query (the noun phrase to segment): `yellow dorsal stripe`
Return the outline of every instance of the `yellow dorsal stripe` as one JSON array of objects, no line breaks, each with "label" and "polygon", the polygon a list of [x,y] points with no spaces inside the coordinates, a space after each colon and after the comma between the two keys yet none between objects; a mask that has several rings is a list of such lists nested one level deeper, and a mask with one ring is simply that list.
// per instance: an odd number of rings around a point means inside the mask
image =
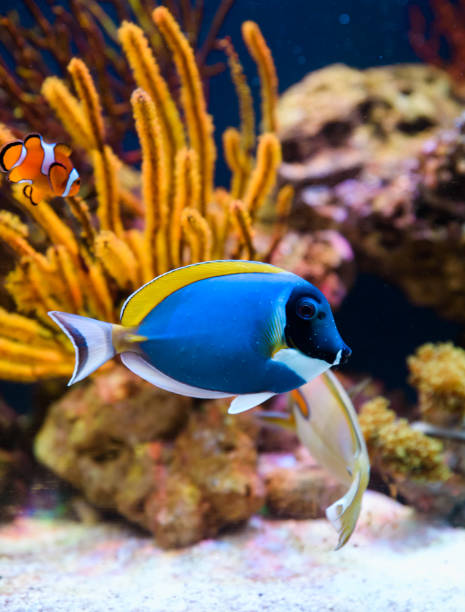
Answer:
[{"label": "yellow dorsal stripe", "polygon": [[154,279],[140,288],[127,299],[121,310],[121,323],[125,326],[133,327],[139,324],[155,306],[177,290],[200,280],[220,276],[245,273],[280,273],[285,271],[275,266],[259,262],[243,261],[214,261],[194,264],[168,272]]}]

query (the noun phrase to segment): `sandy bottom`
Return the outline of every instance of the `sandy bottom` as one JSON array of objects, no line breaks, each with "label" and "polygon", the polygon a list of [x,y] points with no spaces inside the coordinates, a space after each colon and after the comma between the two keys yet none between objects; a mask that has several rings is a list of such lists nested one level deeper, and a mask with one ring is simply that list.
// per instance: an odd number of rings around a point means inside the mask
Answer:
[{"label": "sandy bottom", "polygon": [[270,521],[257,517],[252,519],[246,528],[180,551],[164,552],[156,547],[151,539],[122,526],[103,524],[89,527],[77,523],[23,518],[0,529],[0,609],[13,612],[114,611],[218,612],[275,610],[280,612],[333,610],[338,611],[368,610],[413,611],[465,611],[465,530],[424,522],[408,509],[379,494],[369,492],[365,497],[363,511],[356,532],[348,545],[337,553],[331,550],[337,538],[327,521]]}]

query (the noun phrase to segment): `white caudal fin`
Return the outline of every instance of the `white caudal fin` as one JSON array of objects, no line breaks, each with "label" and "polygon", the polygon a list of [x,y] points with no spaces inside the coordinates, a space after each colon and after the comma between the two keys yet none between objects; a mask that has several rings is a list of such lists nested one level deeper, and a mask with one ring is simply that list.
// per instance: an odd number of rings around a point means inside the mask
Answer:
[{"label": "white caudal fin", "polygon": [[69,386],[83,379],[89,375],[108,360],[115,356],[116,352],[112,340],[112,324],[81,316],[57,311],[47,313],[69,338],[74,346],[75,352],[75,366],[73,374],[68,383]]},{"label": "white caudal fin", "polygon": [[369,477],[369,465],[365,454],[361,453],[357,461],[352,483],[345,495],[326,509],[326,516],[338,533],[338,542],[335,550],[339,549],[345,545],[354,531],[360,513],[363,494],[367,488]]}]

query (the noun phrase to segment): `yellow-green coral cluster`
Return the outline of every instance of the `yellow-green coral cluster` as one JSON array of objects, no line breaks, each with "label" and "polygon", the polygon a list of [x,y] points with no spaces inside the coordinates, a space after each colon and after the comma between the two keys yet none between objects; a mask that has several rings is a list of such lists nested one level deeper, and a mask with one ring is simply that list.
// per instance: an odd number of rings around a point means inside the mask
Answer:
[{"label": "yellow-green coral cluster", "polygon": [[[17,203],[27,210],[49,241],[46,250],[36,248],[29,234],[30,229],[15,214],[0,212],[0,236],[17,255],[17,264],[6,280],[6,286],[21,314],[0,310],[0,379],[29,380],[71,374],[73,367],[72,350],[47,318],[48,310],[64,310],[112,321],[117,321],[121,302],[128,292],[157,275],[180,265],[213,258],[255,258],[253,223],[259,210],[271,196],[281,158],[280,144],[274,132],[277,80],[270,52],[257,25],[247,21],[243,27],[244,40],[257,65],[262,84],[263,130],[254,153],[255,143],[253,107],[249,89],[238,58],[229,41],[224,43],[240,105],[241,129],[228,128],[224,136],[224,154],[232,173],[231,190],[216,189],[213,182],[216,154],[212,119],[207,110],[200,74],[191,46],[170,12],[164,6],[153,10],[153,24],[172,55],[180,83],[180,106],[173,98],[143,29],[134,23],[123,22],[117,34],[138,87],[129,98],[140,143],[142,162],[139,190],[132,190],[124,179],[129,170],[109,144],[113,118],[103,115],[100,97],[88,66],[80,58],[72,58],[67,67],[76,93],[57,77],[49,77],[43,83],[42,92],[76,146],[83,148],[93,168],[96,206],[92,207],[92,198],[68,197],[64,207],[68,220],[46,201],[33,208],[18,189],[13,190]],[[277,194],[277,208],[281,217],[286,214],[293,193],[288,186]],[[284,228],[280,224],[277,239]]]},{"label": "yellow-green coral cluster", "polygon": [[419,396],[419,408],[424,419],[438,425],[461,425],[465,417],[465,351],[455,346],[451,343],[442,343],[434,344],[428,343],[417,349],[416,353],[408,358],[408,365],[410,372],[409,382],[417,388]]},{"label": "yellow-green coral cluster", "polygon": [[381,474],[389,480],[400,480],[409,479],[419,481],[436,481],[445,480],[450,476],[450,472],[444,461],[442,453],[442,445],[439,441],[429,438],[420,432],[413,429],[405,419],[397,419],[395,412],[388,408],[389,401],[381,396],[363,404],[359,417],[359,421],[366,443],[372,465],[378,469]]}]

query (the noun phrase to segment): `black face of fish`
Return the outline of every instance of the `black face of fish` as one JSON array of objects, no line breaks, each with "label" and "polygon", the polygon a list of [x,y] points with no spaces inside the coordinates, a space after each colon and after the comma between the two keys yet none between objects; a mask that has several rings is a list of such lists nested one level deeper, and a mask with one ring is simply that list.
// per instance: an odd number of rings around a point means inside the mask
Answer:
[{"label": "black face of fish", "polygon": [[334,364],[340,354],[339,364],[345,363],[351,354],[351,350],[343,341],[336,327],[330,306],[323,294],[315,287],[306,288],[298,287],[291,294],[286,305],[286,320],[285,335],[288,346],[299,350],[307,356],[325,361],[330,364]]}]

